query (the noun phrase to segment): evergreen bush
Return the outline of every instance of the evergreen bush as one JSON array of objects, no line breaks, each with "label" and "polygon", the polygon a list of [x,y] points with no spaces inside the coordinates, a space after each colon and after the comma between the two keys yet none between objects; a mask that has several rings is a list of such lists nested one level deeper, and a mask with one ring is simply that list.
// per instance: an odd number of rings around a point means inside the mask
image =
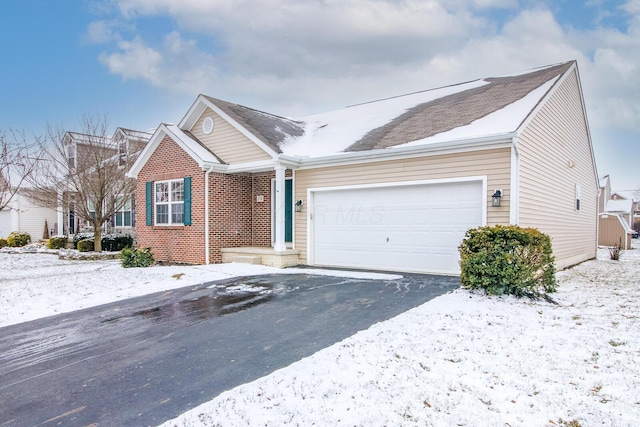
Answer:
[{"label": "evergreen bush", "polygon": [[78,241],[77,246],[77,250],[80,252],[90,252],[94,251],[94,242],[92,238],[89,238]]},{"label": "evergreen bush", "polygon": [[73,248],[76,249],[78,248],[78,243],[82,240],[89,239],[93,239],[94,235],[92,232],[80,232],[82,233],[78,233],[74,234],[73,239]]},{"label": "evergreen bush", "polygon": [[4,238],[0,238],[0,249],[6,246],[7,246],[7,240]]},{"label": "evergreen bush", "polygon": [[128,247],[133,247],[133,237],[129,235],[119,235],[109,234],[103,236],[101,240],[102,244],[102,249],[106,251],[112,251],[116,252]]},{"label": "evergreen bush", "polygon": [[135,248],[124,248],[121,252],[121,264],[123,268],[142,267],[147,267],[151,266],[155,264],[155,260],[151,251],[150,248],[141,249]]},{"label": "evergreen bush", "polygon": [[11,247],[23,247],[31,242],[31,237],[28,233],[24,232],[19,232],[15,231],[11,232],[7,238],[7,245]]},{"label": "evergreen bush", "polygon": [[68,240],[66,236],[52,236],[48,241],[46,246],[50,249],[56,249],[65,248]]},{"label": "evergreen bush", "polygon": [[556,291],[555,267],[550,238],[536,229],[497,225],[489,227],[480,227],[468,230],[459,248],[461,272],[460,278],[463,286],[469,289],[484,289],[487,294],[492,295],[511,294],[519,297],[526,296],[532,298],[537,298]]}]

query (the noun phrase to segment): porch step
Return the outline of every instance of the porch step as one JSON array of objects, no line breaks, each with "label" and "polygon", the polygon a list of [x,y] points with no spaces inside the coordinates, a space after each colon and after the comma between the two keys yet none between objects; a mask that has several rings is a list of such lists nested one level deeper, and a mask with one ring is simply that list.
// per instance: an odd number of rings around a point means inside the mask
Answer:
[{"label": "porch step", "polygon": [[237,263],[254,264],[258,264],[258,265],[262,263],[262,257],[260,256],[242,255],[236,255],[231,258],[231,262]]}]

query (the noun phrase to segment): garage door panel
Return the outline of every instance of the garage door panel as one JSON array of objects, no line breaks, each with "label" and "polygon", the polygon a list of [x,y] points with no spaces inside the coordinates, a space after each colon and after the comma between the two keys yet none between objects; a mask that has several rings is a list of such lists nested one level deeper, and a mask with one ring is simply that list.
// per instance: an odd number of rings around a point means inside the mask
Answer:
[{"label": "garage door panel", "polygon": [[457,248],[467,229],[480,225],[482,221],[483,185],[480,181],[441,184],[413,185],[322,191],[314,192],[312,231],[313,264],[320,265],[430,272],[459,273]]}]

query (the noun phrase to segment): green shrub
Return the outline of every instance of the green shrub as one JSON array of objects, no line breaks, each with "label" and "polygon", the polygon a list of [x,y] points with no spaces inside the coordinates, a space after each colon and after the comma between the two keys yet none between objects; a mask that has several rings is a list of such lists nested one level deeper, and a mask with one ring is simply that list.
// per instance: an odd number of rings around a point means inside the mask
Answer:
[{"label": "green shrub", "polygon": [[93,239],[94,235],[92,232],[81,232],[83,233],[78,233],[74,234],[73,239],[73,248],[77,250],[78,244],[81,240],[89,239]]},{"label": "green shrub", "polygon": [[94,242],[92,238],[86,238],[88,239],[80,240],[77,244],[77,248],[79,252],[89,252],[94,251]]},{"label": "green shrub", "polygon": [[24,232],[19,232],[15,231],[10,233],[7,239],[7,245],[11,247],[22,247],[26,245],[31,242],[31,237],[28,233]]},{"label": "green shrub", "polygon": [[68,240],[66,236],[54,236],[48,239],[47,246],[50,249],[56,249],[65,248]]},{"label": "green shrub", "polygon": [[106,251],[112,251],[116,252],[128,247],[133,247],[133,237],[129,235],[116,235],[110,234],[102,237],[101,241],[102,245],[102,249]]},{"label": "green shrub", "polygon": [[6,246],[7,246],[7,240],[4,238],[0,238],[0,249]]},{"label": "green shrub", "polygon": [[481,227],[468,230],[459,248],[460,256],[461,274],[460,278],[463,286],[469,289],[484,289],[488,295],[512,294],[519,297],[523,296],[537,298],[556,291],[555,267],[550,238],[536,229],[513,226],[499,226]]},{"label": "green shrub", "polygon": [[151,251],[150,248],[141,249],[135,248],[124,248],[121,252],[121,263],[122,267],[126,268],[137,267],[147,267],[151,266],[155,264],[155,260]]}]

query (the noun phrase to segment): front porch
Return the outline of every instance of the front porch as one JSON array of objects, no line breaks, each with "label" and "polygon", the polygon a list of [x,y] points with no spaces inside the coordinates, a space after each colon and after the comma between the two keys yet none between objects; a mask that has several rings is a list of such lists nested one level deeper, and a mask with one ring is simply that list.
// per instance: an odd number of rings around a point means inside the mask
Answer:
[{"label": "front porch", "polygon": [[278,251],[271,247],[240,247],[236,248],[221,248],[222,263],[236,262],[241,263],[258,264],[280,268],[294,266],[300,264],[299,255],[301,250],[289,249]]}]

